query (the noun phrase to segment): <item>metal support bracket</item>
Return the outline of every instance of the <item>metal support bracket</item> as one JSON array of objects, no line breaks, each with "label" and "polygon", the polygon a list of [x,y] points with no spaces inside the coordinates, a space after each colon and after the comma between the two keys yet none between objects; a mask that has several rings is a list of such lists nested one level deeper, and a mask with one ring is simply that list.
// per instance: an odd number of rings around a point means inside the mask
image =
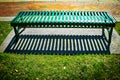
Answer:
[{"label": "metal support bracket", "polygon": [[102,28],[102,35],[104,38],[105,34],[105,30],[106,29]]},{"label": "metal support bracket", "polygon": [[16,39],[17,42],[19,38],[18,38],[21,33],[26,29],[24,27],[21,31],[21,28],[17,27],[14,26],[14,30]]}]

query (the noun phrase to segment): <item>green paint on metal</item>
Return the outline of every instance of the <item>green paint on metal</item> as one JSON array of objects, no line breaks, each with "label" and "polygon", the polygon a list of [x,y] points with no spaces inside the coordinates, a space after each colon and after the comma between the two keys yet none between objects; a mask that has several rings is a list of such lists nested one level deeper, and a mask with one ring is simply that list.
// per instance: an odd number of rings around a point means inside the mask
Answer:
[{"label": "green paint on metal", "polygon": [[[25,11],[23,12],[24,11],[20,12],[11,22],[11,25],[14,26],[23,27],[21,26],[26,26],[26,25],[31,27],[31,26],[35,27],[33,26],[35,25],[39,25],[39,27],[42,25],[75,25],[72,27],[75,28],[80,28],[80,26],[76,27],[78,26],[74,26],[77,25],[81,25],[81,28],[86,27],[87,29],[87,27],[91,28],[95,28],[95,25],[97,29],[98,28],[100,27],[101,29],[101,26],[108,27],[111,25],[114,25],[115,23],[115,21],[113,17],[106,12],[102,12],[86,11]],[[64,27],[62,26],[62,28],[66,27],[67,28],[68,26],[64,26]],[[54,27],[58,28],[55,26],[54,26]],[[38,26],[35,26],[36,27]],[[69,26],[70,27],[72,26]]]}]

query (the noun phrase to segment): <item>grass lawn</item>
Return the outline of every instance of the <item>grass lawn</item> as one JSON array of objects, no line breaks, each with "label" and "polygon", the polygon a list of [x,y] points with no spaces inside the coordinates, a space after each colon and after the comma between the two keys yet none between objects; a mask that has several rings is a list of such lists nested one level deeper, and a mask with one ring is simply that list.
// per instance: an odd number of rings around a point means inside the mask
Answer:
[{"label": "grass lawn", "polygon": [[[28,80],[73,80],[104,80],[102,79],[109,80],[119,80],[120,78],[120,55],[112,55],[114,54],[108,55],[92,55],[94,54],[84,55],[39,55],[29,54],[29,55],[10,53],[2,53],[1,51],[0,56],[0,80],[19,80],[23,79]],[[9,22],[0,22],[0,44],[1,44],[7,35],[12,29],[12,27],[10,27]],[[120,35],[120,23],[117,23],[117,29],[115,28],[118,32]]]},{"label": "grass lawn", "polygon": [[26,57],[23,56],[25,55],[18,54],[0,53],[0,76],[1,80],[14,80],[14,79],[18,80],[22,79],[31,80],[68,80],[105,80],[119,80],[120,78],[120,55],[77,55],[71,56],[67,55],[36,55],[30,54],[32,55],[26,55]]},{"label": "grass lawn", "polygon": [[0,21],[0,46],[1,44],[9,33],[12,29],[11,25],[10,27],[10,22]]},{"label": "grass lawn", "polygon": [[120,36],[120,22],[117,22],[115,29]]}]

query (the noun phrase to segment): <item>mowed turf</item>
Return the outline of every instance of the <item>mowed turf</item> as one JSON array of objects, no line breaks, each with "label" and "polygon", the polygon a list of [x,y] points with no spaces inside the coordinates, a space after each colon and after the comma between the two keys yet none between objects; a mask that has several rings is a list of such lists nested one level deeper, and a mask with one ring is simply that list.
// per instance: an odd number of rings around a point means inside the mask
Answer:
[{"label": "mowed turf", "polygon": [[116,27],[115,25],[115,29],[120,36],[120,22],[117,22]]},{"label": "mowed turf", "polygon": [[[86,55],[88,54],[80,55],[43,55],[25,54],[7,53],[2,53],[1,51],[0,56],[0,80],[22,80],[20,79],[27,80],[105,80],[103,79],[110,80],[119,80],[120,78],[120,55],[102,55],[92,54]],[[0,36],[1,44],[5,38],[12,29],[12,28],[9,23],[10,22],[0,22]],[[120,24],[118,23],[117,22],[118,29]]]},{"label": "mowed turf", "polygon": [[10,27],[10,22],[4,21],[0,21],[0,46],[4,40],[8,34],[9,34],[12,29],[11,25]]},{"label": "mowed turf", "polygon": [[85,55],[47,55],[34,55],[32,54],[28,55],[18,54],[1,53],[0,56],[0,76],[1,80],[14,80],[14,79],[18,80],[22,79],[31,80],[68,80],[119,80],[120,78],[120,55],[91,55],[93,54]]}]

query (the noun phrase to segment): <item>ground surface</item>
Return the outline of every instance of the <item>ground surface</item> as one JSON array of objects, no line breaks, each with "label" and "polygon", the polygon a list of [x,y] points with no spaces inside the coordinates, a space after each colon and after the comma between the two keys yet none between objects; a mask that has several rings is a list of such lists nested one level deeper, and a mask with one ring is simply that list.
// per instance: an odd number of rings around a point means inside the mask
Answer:
[{"label": "ground surface", "polygon": [[[3,80],[18,80],[22,79],[31,80],[56,80],[75,80],[73,79],[82,80],[119,80],[120,78],[120,55],[114,55],[116,54],[108,55],[100,55],[96,54],[92,55],[93,54],[88,55],[84,54],[86,55],[35,55],[31,54],[27,55],[21,54],[5,53],[1,52],[0,55],[0,79]],[[69,3],[61,4],[63,3],[57,4],[59,3],[48,3],[50,2],[44,3],[43,1],[43,5],[40,1],[40,3],[33,2],[35,3],[29,2],[29,4],[25,2],[20,3],[19,2],[15,3],[0,3],[0,15],[1,17],[6,16],[15,16],[19,11],[24,10],[64,10],[84,10],[82,9],[89,10],[99,10],[95,8],[99,6],[95,4],[95,6],[93,5],[88,6],[88,4],[84,4],[86,5],[85,7],[83,3],[79,5],[77,3],[77,5]],[[0,40],[0,44],[5,38],[4,42],[9,42],[5,44],[3,43],[2,46],[3,48],[3,44],[5,45],[9,44],[9,43],[11,36],[14,36],[14,32],[13,31],[7,36],[7,34],[12,30],[12,28],[10,28],[9,22],[6,22],[2,23],[0,23],[0,25],[2,24],[2,27],[0,26]],[[114,3],[113,5],[109,5],[112,3],[110,3],[107,5],[103,3],[99,8],[106,11],[107,10],[111,12],[111,14],[118,15],[120,15],[120,10],[119,12],[120,6],[119,8],[119,3]],[[116,37],[116,33],[113,33],[114,37],[113,36],[114,42],[113,41],[112,46],[114,43],[118,45],[113,45],[115,46],[113,50],[116,50],[116,48],[115,47],[118,46],[117,50],[120,50],[119,49],[119,41],[118,34]],[[31,33],[28,29],[28,32],[26,33]],[[44,34],[44,29],[42,33]],[[6,37],[6,35],[7,37],[6,40],[5,37]],[[109,0],[106,0],[106,1],[110,1]],[[110,0],[111,1],[113,1],[114,0]],[[66,6],[66,7],[64,6],[65,4]],[[6,23],[8,24],[6,25],[5,23]],[[119,30],[119,29],[120,28],[116,29]],[[11,34],[12,32],[12,35],[9,35]],[[103,0],[98,0],[101,1]],[[117,1],[119,0],[115,0]]]},{"label": "ground surface", "polygon": [[[120,64],[120,56],[119,54],[103,55],[97,54],[91,55],[93,54],[86,55],[88,54],[80,55],[43,55],[25,54],[7,53],[0,52],[0,79],[3,80],[19,80],[23,79],[30,80],[51,80],[55,79],[56,80],[75,80],[73,79],[82,80],[102,80],[100,79],[107,80],[119,80],[120,78],[120,73],[119,75],[120,69],[119,70]],[[7,34],[8,34],[11,29],[9,23],[10,22],[1,22],[2,28],[5,30],[3,31],[0,29],[1,34],[0,39],[2,38],[3,39],[7,36],[7,39],[4,41],[7,42],[9,41],[11,36],[14,36],[14,34],[12,30],[12,35],[9,34],[8,37],[5,32],[8,31]],[[28,30],[27,34],[30,33],[32,34],[31,31]],[[45,29],[44,29],[42,33],[43,35]],[[50,31],[46,33],[46,34],[51,32]],[[38,33],[36,32],[36,34],[40,34]],[[61,31],[56,30],[59,32]],[[68,34],[70,33],[68,32],[67,32]],[[7,28],[8,26],[9,28]],[[37,31],[39,31],[38,29]],[[54,34],[56,34],[55,32]],[[74,34],[76,34],[75,32]],[[5,36],[2,36],[3,35]]]}]

